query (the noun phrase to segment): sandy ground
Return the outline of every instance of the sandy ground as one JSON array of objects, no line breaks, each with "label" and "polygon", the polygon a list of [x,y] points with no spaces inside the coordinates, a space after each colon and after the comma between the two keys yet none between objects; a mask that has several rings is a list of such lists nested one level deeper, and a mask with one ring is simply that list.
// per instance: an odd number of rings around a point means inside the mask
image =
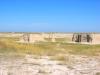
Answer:
[{"label": "sandy ground", "polygon": [[15,55],[17,56],[0,55],[0,75],[100,75],[100,58],[98,57],[90,57],[79,55],[64,55],[66,59],[67,60],[60,61],[62,60],[56,60],[56,59],[54,60],[50,59],[54,56],[41,56],[33,55],[19,56]]}]

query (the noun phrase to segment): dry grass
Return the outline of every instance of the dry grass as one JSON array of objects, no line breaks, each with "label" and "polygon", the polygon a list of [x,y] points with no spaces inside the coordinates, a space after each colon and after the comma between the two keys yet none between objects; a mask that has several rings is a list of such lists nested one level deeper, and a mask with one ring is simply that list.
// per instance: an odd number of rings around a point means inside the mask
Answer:
[{"label": "dry grass", "polygon": [[[28,44],[30,43],[24,44],[26,43],[19,43],[15,41],[19,39],[17,38],[0,38],[0,53],[8,53],[12,52],[17,53],[28,53],[32,54],[45,55],[55,55],[61,53],[59,54],[63,53],[61,54],[66,53],[76,54],[80,54],[83,55],[81,54],[86,55],[99,55],[100,53],[100,45],[89,45],[75,44],[63,43],[59,42],[51,43],[53,42],[48,42],[42,43],[44,42],[33,44]],[[64,58],[60,58],[61,60]],[[63,52],[62,50],[63,48]]]},{"label": "dry grass", "polygon": [[60,51],[56,50],[55,46],[57,45],[54,43],[48,43],[50,42],[46,43],[42,43],[44,42],[40,43],[33,44],[25,43],[27,44],[23,43],[19,43],[15,41],[17,39],[5,38],[1,38],[0,41],[0,52],[4,53],[3,52],[9,53],[8,52],[24,53],[37,54],[41,55],[42,54],[47,55],[51,55],[56,53]]}]

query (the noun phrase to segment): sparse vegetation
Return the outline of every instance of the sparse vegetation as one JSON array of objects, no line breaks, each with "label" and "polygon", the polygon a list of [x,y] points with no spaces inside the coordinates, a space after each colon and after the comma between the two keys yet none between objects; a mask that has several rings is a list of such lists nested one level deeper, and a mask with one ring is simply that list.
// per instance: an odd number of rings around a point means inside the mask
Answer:
[{"label": "sparse vegetation", "polygon": [[57,60],[62,61],[66,61],[66,57],[63,55],[61,56],[54,56],[50,59],[53,60]]},{"label": "sparse vegetation", "polygon": [[64,42],[68,39],[64,38],[56,38],[55,40],[58,42]]},{"label": "sparse vegetation", "polygon": [[61,53],[67,53],[76,54],[91,55],[100,55],[100,45],[90,45],[76,44],[70,44],[72,43],[68,44],[70,43],[54,42],[56,43],[51,42],[37,43],[33,44],[27,43],[19,43],[15,41],[19,39],[17,38],[0,38],[0,52],[5,53],[13,52],[20,53],[26,53],[37,54],[42,55],[40,54],[49,55],[53,55]]}]

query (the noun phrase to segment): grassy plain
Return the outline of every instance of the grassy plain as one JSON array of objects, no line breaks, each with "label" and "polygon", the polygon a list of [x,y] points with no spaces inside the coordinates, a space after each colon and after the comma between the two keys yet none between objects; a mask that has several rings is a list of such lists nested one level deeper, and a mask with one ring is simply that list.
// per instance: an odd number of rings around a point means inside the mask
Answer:
[{"label": "grassy plain", "polygon": [[0,38],[0,53],[11,53],[22,54],[20,53],[26,54],[30,54],[45,55],[49,55],[64,54],[68,54],[66,53],[71,54],[86,55],[94,56],[96,55],[100,55],[100,45],[91,45],[77,44],[68,43],[58,42],[40,42],[32,44],[28,43],[20,43],[15,41],[18,41],[18,38],[2,38],[4,37]]}]

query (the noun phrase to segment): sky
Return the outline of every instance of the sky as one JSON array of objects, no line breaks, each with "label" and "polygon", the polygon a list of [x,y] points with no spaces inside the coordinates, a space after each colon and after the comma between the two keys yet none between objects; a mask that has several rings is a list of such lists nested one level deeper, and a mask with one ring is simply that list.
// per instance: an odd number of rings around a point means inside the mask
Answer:
[{"label": "sky", "polygon": [[0,0],[0,32],[100,32],[100,0]]}]

